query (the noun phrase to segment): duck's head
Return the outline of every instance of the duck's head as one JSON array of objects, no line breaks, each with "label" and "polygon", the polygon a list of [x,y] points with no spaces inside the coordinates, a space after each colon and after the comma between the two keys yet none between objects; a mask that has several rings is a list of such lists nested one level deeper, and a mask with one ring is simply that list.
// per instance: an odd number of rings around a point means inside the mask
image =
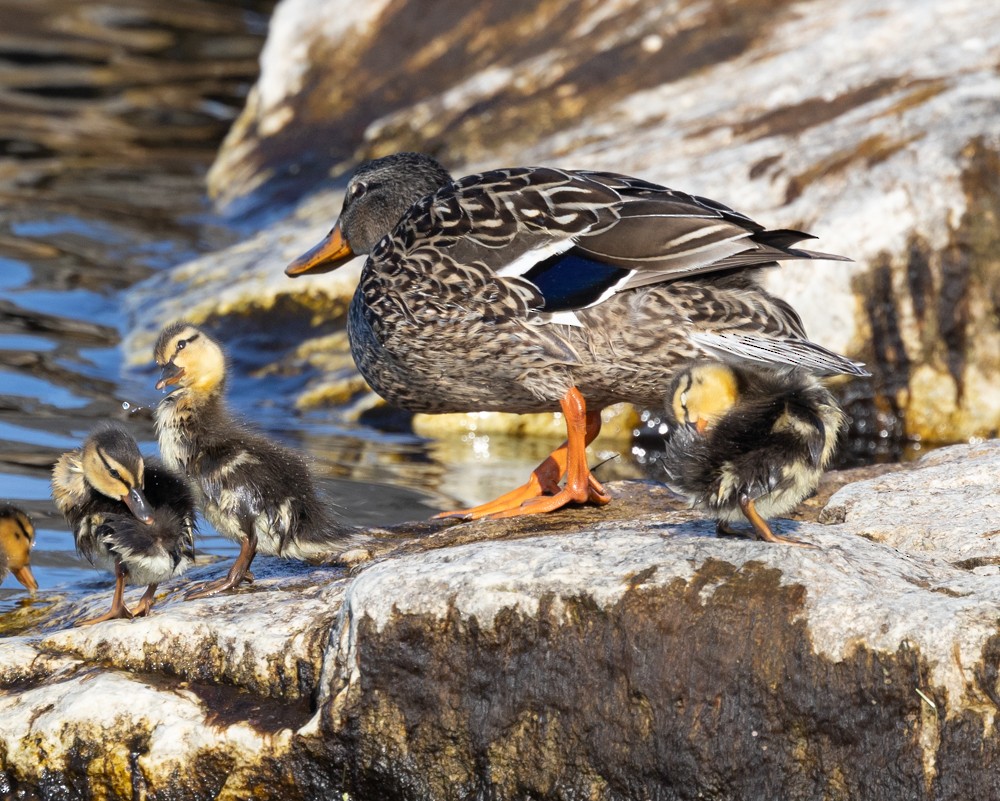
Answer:
[{"label": "duck's head", "polygon": [[355,256],[369,253],[381,239],[392,231],[403,216],[416,202],[452,181],[451,177],[441,164],[431,157],[421,153],[398,153],[361,164],[348,184],[340,217],[332,229],[320,243],[291,263],[284,272],[291,277],[311,273],[329,272]]},{"label": "duck's head", "polygon": [[32,521],[24,511],[10,504],[1,504],[0,509],[0,551],[6,558],[7,565],[15,578],[31,592],[37,591],[38,585],[30,567],[30,555],[34,542],[35,531]]},{"label": "duck's head", "polygon": [[147,524],[152,522],[152,508],[142,490],[144,479],[144,460],[134,439],[125,429],[116,424],[109,424],[92,432],[85,441],[80,459],[84,480],[97,491],[106,496],[123,502],[137,519]]},{"label": "duck's head", "polygon": [[225,379],[225,356],[220,345],[199,328],[187,322],[178,322],[169,326],[162,331],[155,346],[154,357],[157,364],[161,369],[161,375],[155,387],[161,390],[170,387],[205,395],[216,393],[220,391]]},{"label": "duck's head", "polygon": [[673,381],[670,408],[676,422],[694,427],[701,434],[715,423],[738,402],[740,395],[739,383],[735,372],[726,365],[714,362],[693,365],[678,374]]}]

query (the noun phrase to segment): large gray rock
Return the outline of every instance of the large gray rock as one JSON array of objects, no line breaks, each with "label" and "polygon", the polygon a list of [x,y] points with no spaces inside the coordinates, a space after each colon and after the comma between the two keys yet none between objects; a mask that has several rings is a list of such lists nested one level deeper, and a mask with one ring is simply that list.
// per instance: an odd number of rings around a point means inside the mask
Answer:
[{"label": "large gray rock", "polygon": [[[1000,703],[1000,577],[995,542],[1000,525],[1000,441],[938,451],[909,469],[895,469],[834,491],[822,519],[839,522],[779,521],[776,526],[818,546],[806,549],[715,536],[712,523],[676,506],[657,485],[635,482],[613,485],[617,501],[605,508],[572,510],[538,519],[405,527],[382,533],[352,572],[262,560],[256,584],[232,596],[181,603],[175,586],[149,619],[72,629],[64,626],[106,604],[108,598],[50,599],[54,607],[24,623],[22,635],[0,641],[0,789],[16,797],[193,799],[258,797],[388,799],[536,798],[897,799],[989,798],[997,795],[1000,741],[994,722]],[[222,568],[200,567],[194,579]]]}]

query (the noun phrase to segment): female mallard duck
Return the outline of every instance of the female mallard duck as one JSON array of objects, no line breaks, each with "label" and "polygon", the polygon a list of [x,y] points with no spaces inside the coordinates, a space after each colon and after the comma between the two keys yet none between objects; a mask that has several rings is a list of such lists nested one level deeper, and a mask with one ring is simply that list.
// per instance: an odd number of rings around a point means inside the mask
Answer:
[{"label": "female mallard duck", "polygon": [[9,572],[26,588],[32,593],[37,590],[38,585],[31,571],[30,562],[30,554],[34,541],[35,529],[29,516],[21,509],[8,503],[2,503],[0,507],[0,583]]},{"label": "female mallard duck", "polygon": [[[56,505],[72,528],[78,552],[93,565],[114,573],[116,581],[111,609],[106,614],[80,623],[86,625],[112,619],[142,616],[150,612],[157,584],[182,573],[194,563],[194,498],[186,482],[155,459],[143,457],[133,437],[118,423],[109,423],[90,433],[82,448],[62,454],[53,469],[52,492]],[[123,595],[126,582],[148,586],[139,603],[132,611],[124,604]]]},{"label": "female mallard duck", "polygon": [[793,538],[774,534],[766,520],[789,512],[814,491],[835,450],[839,436],[845,425],[845,416],[830,393],[816,377],[801,370],[745,369],[716,362],[695,364],[679,373],[673,381],[670,410],[675,422],[663,459],[668,486],[695,506],[716,516],[720,533],[732,533],[728,524],[746,518],[758,538],[771,542],[805,544]]},{"label": "female mallard duck", "polygon": [[369,254],[349,311],[348,328],[354,360],[370,385],[390,403],[416,412],[501,411],[521,413],[562,410],[566,421],[568,440],[535,470],[529,483],[486,505],[450,514],[508,516],[551,511],[572,502],[608,503],[609,496],[587,468],[585,448],[601,431],[600,409],[619,400],[660,408],[672,373],[707,351],[830,373],[866,374],[859,365],[808,342],[795,310],[758,286],[749,269],[787,259],[834,258],[791,247],[809,235],[789,230],[770,231],[719,203],[622,175],[541,168],[504,168],[454,181],[439,163],[421,154],[403,153],[362,164],[348,185],[341,217],[326,239],[285,269],[289,276],[332,270],[356,254]]},{"label": "female mallard duck", "polygon": [[206,584],[187,597],[202,597],[235,588],[244,580],[253,581],[249,569],[256,552],[290,558],[306,559],[328,554],[350,536],[350,530],[335,521],[331,508],[318,495],[304,457],[252,430],[232,417],[224,402],[225,356],[219,344],[193,325],[181,321],[162,330],[155,347],[155,361],[163,369],[156,388],[175,387],[157,406],[156,419],[160,450],[168,464],[189,476],[199,491],[205,517],[222,535],[240,543],[241,552],[226,577]]}]

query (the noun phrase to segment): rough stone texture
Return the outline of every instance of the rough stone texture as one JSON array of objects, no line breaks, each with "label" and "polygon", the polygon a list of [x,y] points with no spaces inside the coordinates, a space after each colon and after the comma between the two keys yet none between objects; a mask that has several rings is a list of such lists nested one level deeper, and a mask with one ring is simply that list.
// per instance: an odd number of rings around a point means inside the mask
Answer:
[{"label": "rough stone texture", "polygon": [[[278,6],[262,61],[262,78],[210,174],[212,190],[230,209],[269,202],[274,207],[350,170],[358,159],[408,147],[434,152],[460,173],[487,166],[546,162],[628,172],[727,202],[772,227],[801,227],[821,236],[820,247],[855,258],[855,264],[790,264],[768,277],[774,289],[794,302],[816,341],[869,362],[876,376],[848,390],[863,429],[939,442],[993,435],[1000,427],[1000,350],[998,205],[1000,201],[1000,138],[994,123],[1000,111],[1000,6],[965,0],[891,0],[875,7],[860,0],[701,3],[636,0],[477,3],[458,9],[420,0],[378,0],[363,6],[344,0],[285,0]],[[213,295],[242,275],[221,304],[230,310],[289,293],[310,310],[331,297],[330,310],[340,309],[352,283],[348,275],[292,282],[280,276],[284,263],[323,233],[339,209],[340,193],[325,191],[300,206],[294,219],[274,222],[240,254],[226,253],[183,294],[203,314],[214,314]],[[330,380],[315,380],[302,396],[305,404],[363,397],[348,365],[313,362]],[[153,327],[172,314],[169,301],[141,318]]]},{"label": "rough stone texture", "polygon": [[[233,596],[182,603],[175,585],[150,619],[66,630],[66,623],[96,611],[108,597],[39,599],[45,614],[26,620],[20,636],[0,640],[0,794],[29,798],[249,798],[460,799],[623,799],[628,798],[937,799],[992,798],[1000,794],[1000,735],[993,723],[1000,707],[1000,572],[987,555],[1000,525],[1000,441],[937,451],[911,467],[830,476],[823,489],[826,522],[778,521],[776,526],[818,546],[800,549],[714,535],[713,525],[670,501],[663,487],[641,482],[615,484],[616,504],[533,519],[465,524],[417,524],[383,532],[350,572],[263,559],[257,584]],[[198,567],[193,579],[223,568]]]}]

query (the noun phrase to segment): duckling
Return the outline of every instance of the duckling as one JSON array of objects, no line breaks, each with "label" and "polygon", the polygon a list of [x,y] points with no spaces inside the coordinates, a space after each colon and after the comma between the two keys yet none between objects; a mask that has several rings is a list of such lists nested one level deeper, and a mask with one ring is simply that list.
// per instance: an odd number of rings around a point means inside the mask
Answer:
[{"label": "duckling", "polygon": [[9,572],[26,588],[33,594],[39,586],[30,568],[30,553],[34,543],[35,530],[31,519],[24,511],[9,503],[0,504],[0,583]]},{"label": "duckling", "polygon": [[307,559],[330,553],[351,536],[351,530],[337,522],[328,503],[319,497],[305,460],[300,454],[271,440],[233,417],[225,402],[226,357],[220,345],[206,333],[188,322],[178,322],[162,330],[154,349],[155,360],[162,370],[156,389],[173,388],[156,409],[156,424],[161,452],[168,465],[190,477],[199,494],[204,515],[222,535],[240,544],[240,553],[225,577],[207,583],[187,596],[199,598],[230,590],[254,578],[248,570],[257,552],[289,558]]},{"label": "duckling", "polygon": [[[109,423],[92,432],[81,448],[63,454],[53,467],[51,496],[73,530],[77,551],[93,565],[113,572],[116,578],[112,607],[103,615],[82,622],[82,626],[113,619],[138,617],[149,613],[158,584],[187,570],[194,562],[194,498],[188,483],[154,458],[143,458],[133,437],[118,423]],[[148,585],[136,609],[129,610],[123,600],[125,582]]]},{"label": "duckling", "polygon": [[676,424],[668,440],[663,462],[671,489],[717,518],[719,533],[734,533],[728,525],[743,518],[749,521],[758,539],[802,545],[809,544],[773,533],[766,520],[787,513],[815,489],[836,448],[838,437],[845,426],[845,416],[834,399],[817,377],[805,371],[737,368],[721,362],[696,363],[679,373],[672,382],[670,411]]}]

